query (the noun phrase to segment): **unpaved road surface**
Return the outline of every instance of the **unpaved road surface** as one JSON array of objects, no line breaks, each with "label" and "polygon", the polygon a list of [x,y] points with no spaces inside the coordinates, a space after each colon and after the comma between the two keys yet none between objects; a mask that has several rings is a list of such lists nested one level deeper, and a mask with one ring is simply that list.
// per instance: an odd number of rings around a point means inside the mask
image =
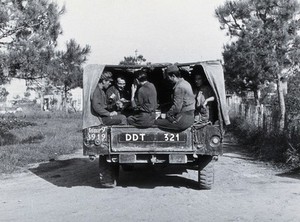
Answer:
[{"label": "unpaved road surface", "polygon": [[113,189],[100,188],[98,184],[97,169],[97,161],[91,162],[79,153],[53,161],[37,165],[25,172],[7,176],[2,176],[0,182],[0,221],[65,221],[149,221],[223,221],[291,221],[300,222],[300,172],[296,170],[289,172],[277,169],[265,163],[256,161],[239,152],[237,147],[229,144],[225,148],[225,152],[215,164],[215,184],[213,190],[196,190],[197,173],[193,169],[181,174],[170,174],[161,169],[137,169],[132,172],[121,172],[118,186]]}]

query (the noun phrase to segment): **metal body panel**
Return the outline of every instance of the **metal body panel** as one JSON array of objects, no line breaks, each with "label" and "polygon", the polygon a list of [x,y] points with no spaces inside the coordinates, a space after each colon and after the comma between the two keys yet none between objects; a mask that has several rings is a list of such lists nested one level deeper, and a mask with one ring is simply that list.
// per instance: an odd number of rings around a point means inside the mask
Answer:
[{"label": "metal body panel", "polygon": [[[92,129],[88,128],[83,131],[84,142],[83,147],[84,155],[111,155],[134,154],[156,155],[185,154],[194,155],[192,154],[201,155],[222,155],[222,134],[219,126],[205,125],[196,125],[181,132],[169,132],[153,127],[145,129],[141,129],[131,126],[99,126]],[[212,144],[212,137],[219,139],[219,143],[215,144]],[[126,160],[126,156],[122,156],[122,159],[127,163],[132,160]]]}]

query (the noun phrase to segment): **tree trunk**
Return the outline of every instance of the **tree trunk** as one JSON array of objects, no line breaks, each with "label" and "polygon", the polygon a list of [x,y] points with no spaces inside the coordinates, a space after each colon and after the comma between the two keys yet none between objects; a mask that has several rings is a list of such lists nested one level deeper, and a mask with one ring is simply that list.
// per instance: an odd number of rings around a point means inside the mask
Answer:
[{"label": "tree trunk", "polygon": [[44,77],[41,81],[40,97],[40,105],[41,111],[45,111],[44,106],[44,97],[46,93],[46,90],[45,83],[46,85]]},{"label": "tree trunk", "polygon": [[56,110],[57,110],[61,111],[62,109],[62,97],[64,96],[60,95],[61,96],[57,97]]},{"label": "tree trunk", "polygon": [[44,108],[44,92],[42,91],[40,95],[40,107],[41,111],[45,111]]},{"label": "tree trunk", "polygon": [[66,85],[64,88],[64,92],[63,105],[64,109],[65,107],[65,111],[68,115],[68,106],[67,102],[68,104],[67,99],[67,95],[68,91]]},{"label": "tree trunk", "polygon": [[283,90],[283,84],[281,80],[280,79],[280,75],[278,75],[277,84],[277,89],[279,104],[280,111],[279,120],[279,130],[281,133],[284,129],[285,125],[285,115],[286,111],[284,95]]},{"label": "tree trunk", "polygon": [[253,90],[254,93],[255,105],[260,105],[258,93],[258,90]]}]

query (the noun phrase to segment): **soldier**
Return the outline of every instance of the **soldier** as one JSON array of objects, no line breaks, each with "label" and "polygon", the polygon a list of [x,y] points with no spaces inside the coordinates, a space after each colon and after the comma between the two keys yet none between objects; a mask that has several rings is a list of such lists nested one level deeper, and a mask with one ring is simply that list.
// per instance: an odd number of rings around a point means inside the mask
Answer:
[{"label": "soldier", "polygon": [[157,119],[156,123],[161,129],[180,131],[185,130],[193,124],[194,120],[195,100],[191,85],[185,80],[181,76],[181,74],[177,66],[172,65],[167,67],[166,72],[167,76],[171,82],[175,84],[174,88],[173,97],[173,103],[166,115],[166,119]]},{"label": "soldier", "polygon": [[204,122],[209,120],[213,123],[216,118],[217,120],[216,113],[217,108],[216,106],[215,99],[215,95],[213,90],[208,81],[204,72],[203,68],[195,67],[192,71],[191,73],[193,77],[195,86],[194,88],[194,92],[196,100],[196,102],[195,121],[200,122]]},{"label": "soldier", "polygon": [[101,117],[103,124],[108,125],[122,125],[127,124],[126,117],[123,115],[118,114],[116,111],[111,111],[111,113],[108,109],[107,103],[107,99],[106,95],[104,91],[105,90],[110,86],[112,80],[112,73],[110,72],[103,72],[101,76],[98,84],[93,94],[92,99],[92,107],[94,112],[100,117]]},{"label": "soldier", "polygon": [[132,84],[131,95],[131,100],[132,106],[134,110],[134,115],[127,117],[128,124],[133,125],[137,127],[151,127],[154,123],[156,115],[155,116],[155,111],[157,107],[157,94],[155,86],[147,80],[147,74],[144,70],[136,71],[136,84]]},{"label": "soldier", "polygon": [[125,77],[120,75],[120,76],[117,77],[116,84],[112,86],[110,86],[106,92],[107,97],[108,101],[108,106],[112,111],[116,111],[121,113],[125,115],[126,111],[130,104],[130,96],[129,92],[125,89],[126,83]]}]

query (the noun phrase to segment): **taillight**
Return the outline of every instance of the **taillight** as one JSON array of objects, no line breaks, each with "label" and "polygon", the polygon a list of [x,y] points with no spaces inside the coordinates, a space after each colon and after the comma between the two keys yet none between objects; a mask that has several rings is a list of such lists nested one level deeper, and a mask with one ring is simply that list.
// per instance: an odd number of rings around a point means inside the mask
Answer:
[{"label": "taillight", "polygon": [[221,141],[219,140],[221,140],[219,136],[212,136],[210,139],[210,146],[215,147],[219,146]]}]

